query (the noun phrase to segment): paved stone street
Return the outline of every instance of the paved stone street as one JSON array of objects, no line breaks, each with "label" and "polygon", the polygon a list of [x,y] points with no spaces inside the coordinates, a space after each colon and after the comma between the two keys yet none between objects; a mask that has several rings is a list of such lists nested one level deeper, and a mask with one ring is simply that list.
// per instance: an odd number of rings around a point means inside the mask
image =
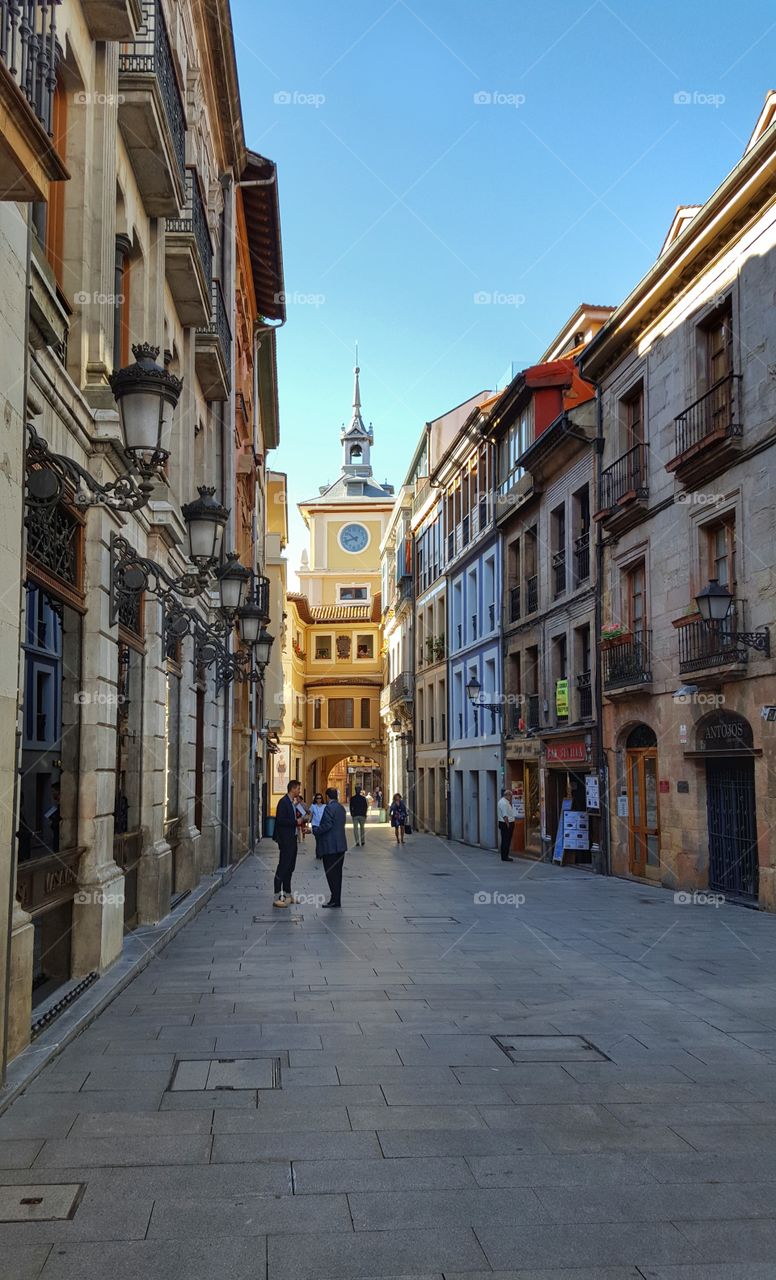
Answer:
[{"label": "paved stone street", "polygon": [[[312,900],[273,917],[268,843],[87,1030],[46,1069],[0,1121],[0,1255],[3,1280],[262,1280],[465,1276],[537,1280],[763,1280],[776,1274],[776,919],[743,909],[676,903],[668,892],[525,861],[503,866],[494,855],[416,835],[399,851],[385,829],[369,828],[367,848],[348,855],[343,912],[321,912]],[[325,887],[308,839],[295,886],[301,894],[321,895]]]}]

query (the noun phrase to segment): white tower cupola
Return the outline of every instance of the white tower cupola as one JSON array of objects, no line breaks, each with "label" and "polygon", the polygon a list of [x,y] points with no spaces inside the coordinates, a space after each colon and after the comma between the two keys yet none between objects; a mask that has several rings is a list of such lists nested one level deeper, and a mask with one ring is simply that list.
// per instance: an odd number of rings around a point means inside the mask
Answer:
[{"label": "white tower cupola", "polygon": [[347,428],[343,426],[340,437],[343,449],[342,472],[344,476],[360,480],[368,480],[372,475],[370,452],[373,441],[373,434],[371,426],[367,427],[362,419],[359,374],[358,351],[356,347],[356,362],[354,372],[353,412],[350,424]]}]

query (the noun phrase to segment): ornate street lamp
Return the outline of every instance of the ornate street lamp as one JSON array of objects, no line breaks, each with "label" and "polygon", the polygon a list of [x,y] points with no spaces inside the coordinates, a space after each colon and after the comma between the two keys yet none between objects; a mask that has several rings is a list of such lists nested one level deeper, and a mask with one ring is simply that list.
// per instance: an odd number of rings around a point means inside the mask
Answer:
[{"label": "ornate street lamp", "polygon": [[53,452],[32,425],[28,424],[29,442],[27,453],[27,503],[31,508],[54,508],[66,492],[70,491],[74,504],[82,508],[101,504],[129,513],[148,505],[159,468],[168,458],[173,413],[181,393],[182,381],[155,363],[159,348],[142,344],[132,348],[136,363],[110,375],[109,381],[117,403],[122,434],[122,451],[129,468],[126,474],[107,484],[98,481],[74,459]]},{"label": "ornate street lamp", "polygon": [[182,505],[181,512],[188,528],[189,548],[189,557],[200,571],[209,571],[219,560],[224,527],[229,515],[229,510],[214,498],[215,488],[211,486],[198,486],[199,497],[191,502]]},{"label": "ornate street lamp", "polygon": [[473,674],[467,683],[466,688],[467,695],[472,705],[478,703],[481,692],[481,685],[477,678],[476,674]]},{"label": "ornate street lamp", "polygon": [[271,651],[274,641],[274,637],[268,633],[263,626],[256,642],[253,645],[253,652],[256,665],[261,676],[270,660]]},{"label": "ornate street lamp", "polygon": [[160,348],[146,344],[140,344],[132,347],[135,363],[110,375],[108,379],[118,406],[126,454],[141,475],[153,472],[169,458],[173,415],[182,387],[182,381],[156,362]]},{"label": "ornate street lamp", "polygon": [[753,632],[739,632],[728,626],[723,625],[731,614],[733,599],[731,592],[715,578],[711,578],[706,586],[696,595],[696,603],[703,623],[707,628],[717,631],[723,652],[730,651],[731,660],[745,661],[745,654],[736,654],[737,650],[747,648],[763,653],[765,657],[770,657],[770,636],[768,628]]},{"label": "ornate street lamp", "polygon": [[220,607],[223,612],[232,615],[239,614],[246,588],[252,579],[251,571],[239,562],[239,553],[233,551],[228,553],[225,561],[220,565],[215,574],[219,589],[220,597]]},{"label": "ornate street lamp", "polygon": [[475,673],[472,674],[466,686],[467,696],[475,711],[480,710],[486,710],[495,713],[503,714],[503,705],[499,702],[485,702],[481,700],[482,687]]}]

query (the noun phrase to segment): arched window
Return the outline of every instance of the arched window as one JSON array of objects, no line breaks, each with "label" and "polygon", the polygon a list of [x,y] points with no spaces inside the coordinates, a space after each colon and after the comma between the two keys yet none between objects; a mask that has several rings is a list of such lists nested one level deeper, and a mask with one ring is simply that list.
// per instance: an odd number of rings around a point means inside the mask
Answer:
[{"label": "arched window", "polygon": [[626,749],[631,750],[653,748],[657,747],[657,739],[653,730],[648,726],[644,724],[638,724],[629,734],[625,742]]}]

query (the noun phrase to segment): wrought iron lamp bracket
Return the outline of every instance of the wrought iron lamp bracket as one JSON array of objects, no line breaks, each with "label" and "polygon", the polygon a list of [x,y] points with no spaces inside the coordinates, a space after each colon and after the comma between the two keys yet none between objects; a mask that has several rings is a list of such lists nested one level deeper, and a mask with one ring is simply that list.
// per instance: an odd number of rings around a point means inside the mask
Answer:
[{"label": "wrought iron lamp bracket", "polygon": [[112,534],[111,542],[111,623],[115,623],[118,618],[122,600],[137,598],[144,592],[150,592],[166,606],[169,612],[174,612],[179,597],[195,598],[201,595],[209,584],[209,574],[207,570],[189,571],[176,580],[159,564],[147,557],[141,556],[122,535]]},{"label": "wrought iron lamp bracket", "polygon": [[[147,506],[152,494],[159,466],[164,460],[162,455],[154,456],[149,463],[139,464],[125,449],[121,451],[129,469],[128,473],[107,484],[100,483],[77,461],[54,452],[32,424],[28,423],[29,443],[27,449],[26,499],[29,505],[43,508],[54,507],[68,490],[72,490],[72,501],[75,506],[81,508],[103,505],[115,510],[133,512]],[[141,478],[137,479],[131,470],[137,470]]]}]

